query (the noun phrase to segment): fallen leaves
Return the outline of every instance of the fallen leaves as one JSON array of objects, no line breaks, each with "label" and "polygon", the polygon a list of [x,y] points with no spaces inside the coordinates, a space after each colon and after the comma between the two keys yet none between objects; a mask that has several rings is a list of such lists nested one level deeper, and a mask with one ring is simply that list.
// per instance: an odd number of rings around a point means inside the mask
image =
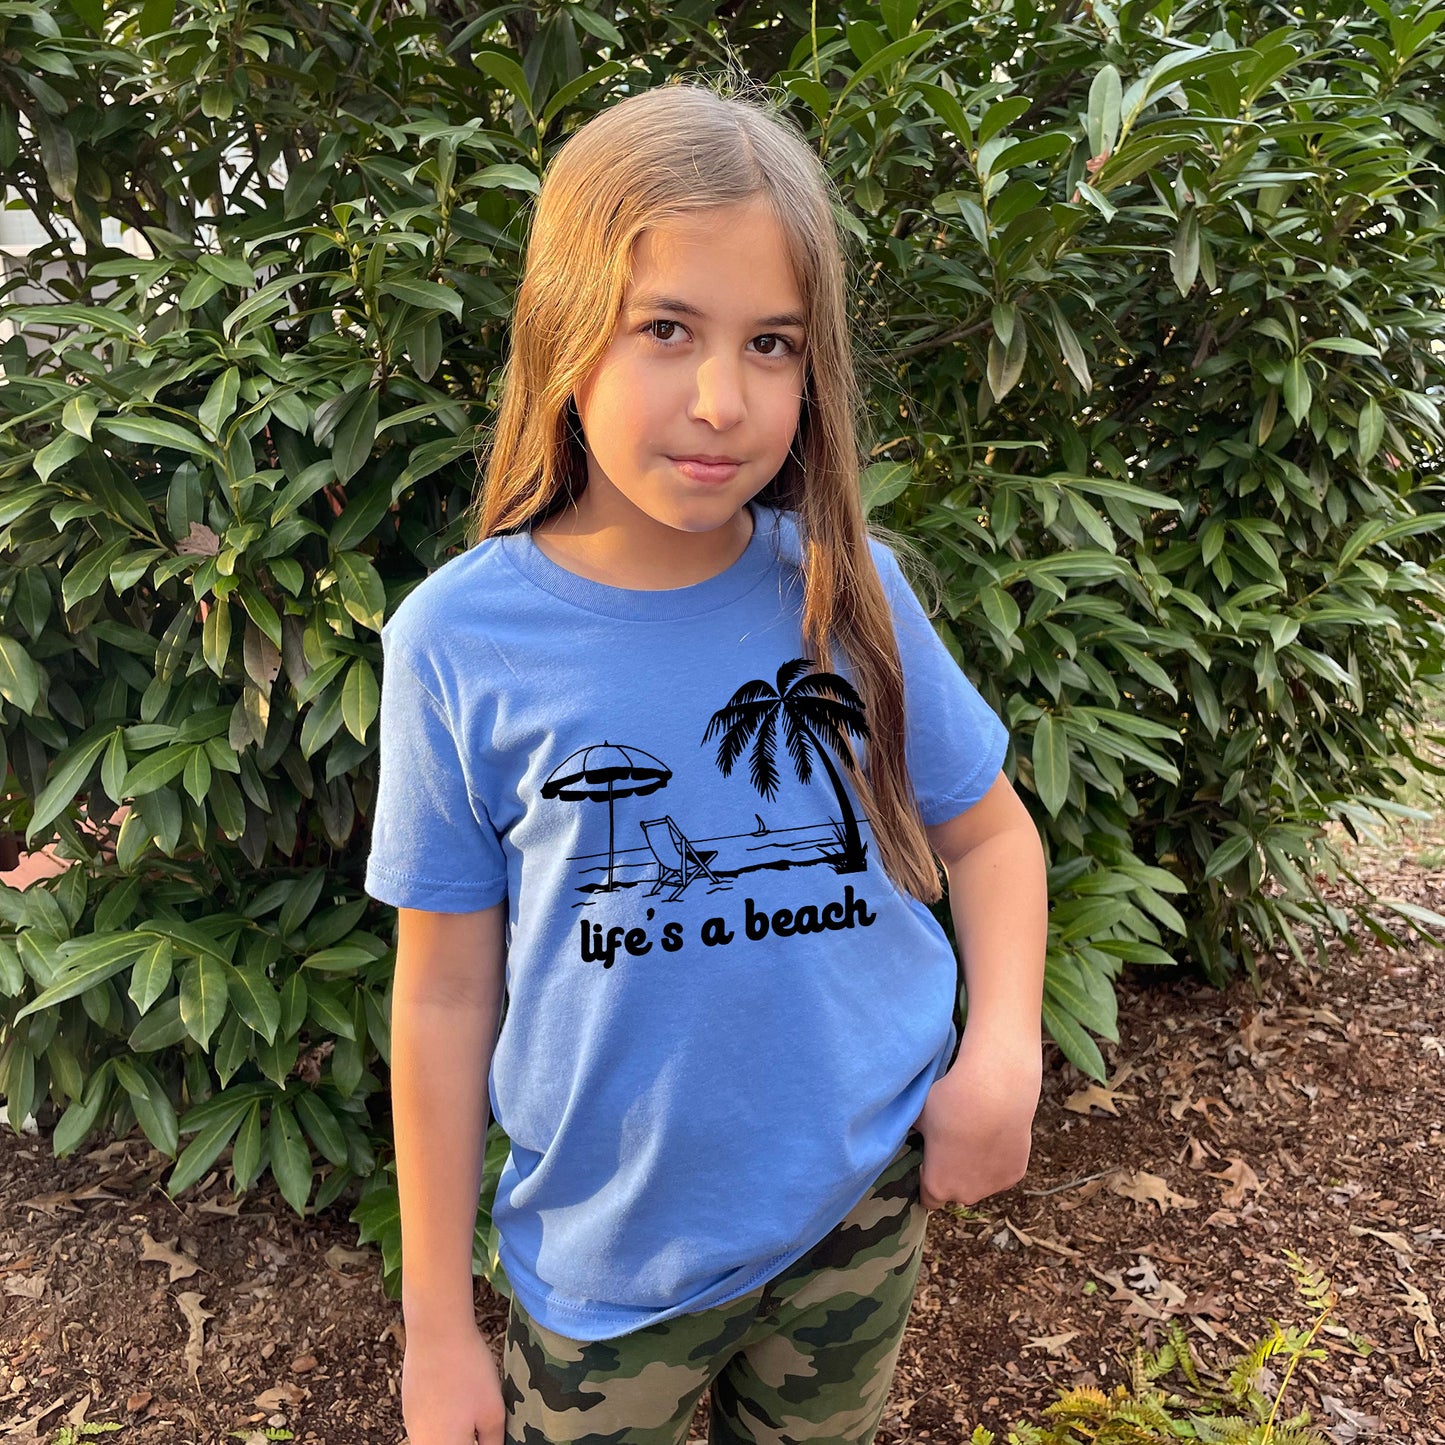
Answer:
[{"label": "fallen leaves", "polygon": [[196,1384],[204,1346],[204,1322],[214,1317],[212,1312],[203,1308],[202,1303],[204,1296],[198,1292],[188,1291],[174,1297],[189,1327],[189,1335],[184,1351],[184,1359],[187,1371],[192,1383]]},{"label": "fallen leaves", "polygon": [[1063,1358],[1067,1353],[1067,1344],[1080,1335],[1079,1331],[1069,1330],[1050,1335],[1031,1337],[1023,1347],[1025,1349],[1041,1349],[1052,1358]]},{"label": "fallen leaves", "polygon": [[1404,1257],[1401,1262],[1414,1255],[1416,1251],[1410,1241],[1397,1231],[1384,1231],[1368,1227],[1351,1224],[1348,1232],[1357,1237],[1373,1237],[1386,1244],[1400,1256]]},{"label": "fallen leaves", "polygon": [[254,1404],[261,1409],[271,1411],[294,1407],[300,1404],[307,1398],[309,1391],[288,1381],[269,1389],[255,1397]]},{"label": "fallen leaves", "polygon": [[1221,1171],[1208,1171],[1210,1177],[1227,1181],[1228,1186],[1222,1193],[1222,1203],[1230,1210],[1237,1209],[1244,1204],[1246,1193],[1252,1191],[1257,1193],[1262,1191],[1262,1185],[1256,1172],[1246,1161],[1237,1157],[1230,1157],[1226,1168]]},{"label": "fallen leaves", "polygon": [[1070,1095],[1064,1102],[1064,1109],[1088,1116],[1094,1109],[1118,1117],[1118,1102],[1137,1102],[1138,1094],[1121,1092],[1121,1086],[1133,1073],[1131,1066],[1122,1066],[1106,1084],[1090,1082]]},{"label": "fallen leaves", "polygon": [[1003,1223],[1024,1247],[1038,1247],[1066,1258],[1078,1260],[1084,1257],[1081,1252],[1056,1240],[1048,1239],[1040,1235],[1030,1234],[1022,1230],[1006,1217]]},{"label": "fallen leaves", "polygon": [[1104,1177],[1103,1184],[1110,1192],[1142,1204],[1156,1204],[1162,1214],[1172,1209],[1190,1209],[1198,1207],[1198,1201],[1175,1192],[1163,1177],[1143,1169],[1130,1170],[1118,1169]]},{"label": "fallen leaves", "polygon": [[1404,1305],[1404,1312],[1414,1321],[1413,1336],[1421,1360],[1430,1361],[1435,1353],[1427,1341],[1440,1339],[1440,1329],[1429,1300],[1421,1290],[1401,1279],[1402,1294],[1394,1297]]},{"label": "fallen leaves", "polygon": [[140,1257],[141,1262],[155,1262],[167,1264],[169,1271],[169,1282],[173,1283],[198,1273],[199,1267],[196,1261],[186,1254],[176,1251],[173,1247],[178,1241],[178,1236],[168,1241],[158,1242],[144,1229],[141,1233],[142,1250]]}]

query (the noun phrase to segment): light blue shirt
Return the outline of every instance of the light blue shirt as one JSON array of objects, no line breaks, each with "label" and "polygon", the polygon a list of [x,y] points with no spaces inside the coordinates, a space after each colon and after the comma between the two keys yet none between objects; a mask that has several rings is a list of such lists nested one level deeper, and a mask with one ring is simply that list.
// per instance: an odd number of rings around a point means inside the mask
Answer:
[{"label": "light blue shirt", "polygon": [[[543,1326],[575,1340],[605,1339],[740,1297],[780,1272],[845,1218],[900,1146],[954,1050],[957,957],[929,907],[893,886],[839,758],[844,737],[862,754],[866,712],[835,644],[835,684],[803,655],[798,535],[792,515],[752,503],[753,538],[734,565],[695,586],[659,591],[621,589],[580,577],[549,560],[525,531],[490,538],[444,564],[408,594],[385,627],[379,785],[365,888],[381,902],[440,912],[472,912],[507,900],[506,1009],[489,1070],[490,1108],[513,1144],[493,1204],[506,1274],[526,1310]],[[998,775],[1008,741],[1003,726],[943,646],[886,547],[870,544],[893,608],[905,679],[907,762],[925,824],[941,823],[977,802]]]}]

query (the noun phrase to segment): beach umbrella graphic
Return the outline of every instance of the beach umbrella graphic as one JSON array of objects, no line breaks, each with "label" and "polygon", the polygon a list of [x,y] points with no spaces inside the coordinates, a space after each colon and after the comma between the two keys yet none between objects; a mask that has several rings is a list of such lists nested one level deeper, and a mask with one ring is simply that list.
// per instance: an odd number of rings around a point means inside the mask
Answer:
[{"label": "beach umbrella graphic", "polygon": [[654,756],[638,748],[604,741],[601,745],[589,745],[573,753],[557,767],[541,786],[541,795],[548,799],[606,801],[609,809],[609,856],[606,889],[613,889],[614,847],[614,803],[616,799],[646,796],[664,787],[671,777],[671,771]]}]

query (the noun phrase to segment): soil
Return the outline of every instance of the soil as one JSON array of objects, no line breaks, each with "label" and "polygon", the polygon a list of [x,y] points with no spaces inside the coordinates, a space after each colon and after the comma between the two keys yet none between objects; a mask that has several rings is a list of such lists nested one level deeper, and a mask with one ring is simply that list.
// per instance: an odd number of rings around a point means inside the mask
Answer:
[{"label": "soil", "polygon": [[[919,1287],[878,1443],[966,1441],[974,1424],[1003,1433],[1018,1418],[1036,1420],[1062,1387],[1122,1383],[1135,1342],[1154,1347],[1178,1320],[1205,1366],[1221,1366],[1277,1322],[1307,1328],[1314,1315],[1293,1282],[1286,1252],[1296,1251],[1330,1278],[1341,1299],[1317,1341],[1328,1354],[1290,1379],[1284,1415],[1307,1408],[1332,1440],[1445,1445],[1445,1210],[1445,966],[1445,951],[1425,943],[1319,951],[1301,938],[1309,966],[1265,958],[1258,988],[1242,978],[1222,993],[1181,976],[1132,975],[1121,988],[1120,1043],[1106,1047],[1110,1083],[1094,1087],[1051,1050],[1029,1174],[1021,1185],[972,1211],[932,1213]],[[382,1293],[378,1251],[355,1248],[356,1230],[339,1205],[320,1218],[297,1219],[268,1182],[235,1202],[217,1173],[172,1202],[162,1187],[170,1165],[138,1132],[57,1162],[47,1137],[0,1132],[0,1436],[55,1442],[66,1424],[119,1422],[118,1440],[149,1444],[261,1440],[267,1427],[319,1445],[391,1445],[404,1439],[398,1391],[404,1336],[400,1307]],[[1445,850],[1437,839],[1403,837],[1353,855],[1356,867],[1384,894],[1445,913]],[[478,1321],[496,1348],[505,1321],[505,1302],[479,1282]],[[1344,882],[1323,886],[1339,902],[1354,895]]]}]

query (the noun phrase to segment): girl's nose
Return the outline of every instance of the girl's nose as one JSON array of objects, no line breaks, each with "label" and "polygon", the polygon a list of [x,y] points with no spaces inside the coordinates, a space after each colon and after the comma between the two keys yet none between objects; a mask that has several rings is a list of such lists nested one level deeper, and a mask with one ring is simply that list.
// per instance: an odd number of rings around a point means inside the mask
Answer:
[{"label": "girl's nose", "polygon": [[717,430],[725,430],[741,420],[745,412],[742,366],[718,355],[704,360],[697,370],[695,397],[691,413],[694,418],[707,421]]}]

